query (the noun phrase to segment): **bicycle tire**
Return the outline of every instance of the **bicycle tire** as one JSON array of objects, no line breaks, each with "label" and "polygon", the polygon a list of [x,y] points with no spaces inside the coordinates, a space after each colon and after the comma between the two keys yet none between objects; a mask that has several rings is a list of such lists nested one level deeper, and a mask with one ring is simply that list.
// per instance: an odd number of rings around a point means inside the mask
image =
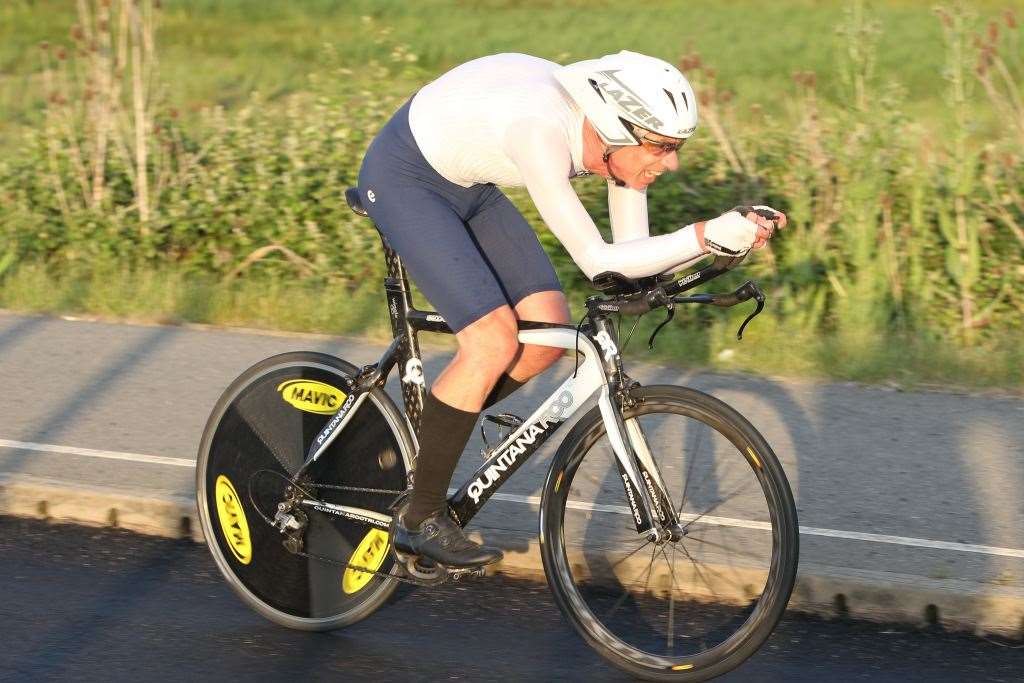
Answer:
[{"label": "bicycle tire", "polygon": [[[229,585],[250,607],[277,624],[300,630],[323,631],[350,625],[371,614],[391,595],[398,583],[394,579],[344,568],[348,562],[365,567],[365,554],[378,563],[377,570],[390,574],[395,568],[387,541],[369,525],[308,509],[304,551],[336,559],[336,563],[305,557],[285,550],[282,534],[263,519],[272,518],[286,482],[281,475],[293,475],[302,464],[309,444],[345,398],[358,371],[354,365],[329,355],[315,352],[291,352],[265,359],[246,370],[225,390],[209,417],[200,443],[196,472],[197,503],[202,529],[213,558]],[[375,387],[325,453],[309,469],[314,484],[330,484],[401,491],[407,487],[414,452],[404,418],[384,391]],[[383,512],[396,496],[313,488],[320,500]]]},{"label": "bicycle tire", "polygon": [[[640,543],[617,468],[610,462],[594,464],[612,458],[598,407],[583,416],[558,449],[543,488],[540,524],[541,554],[548,582],[559,608],[585,641],[610,663],[641,679],[669,681],[703,681],[733,670],[758,650],[781,619],[795,582],[799,551],[798,519],[788,480],[769,444],[745,418],[720,400],[689,388],[653,385],[632,390],[636,405],[623,413],[625,419],[636,418],[646,434],[652,430],[659,441],[650,445],[688,535],[659,556],[654,544],[644,587],[628,578],[646,556],[645,544],[627,554],[632,538]],[[740,539],[739,560],[721,563],[722,552],[733,545],[711,541],[708,534]],[[695,624],[706,614],[720,632],[698,635]],[[663,558],[669,571],[655,575],[654,564]],[[686,619],[685,633],[676,634],[676,623]],[[709,561],[707,573],[699,569],[697,559]],[[721,516],[734,506],[736,518]],[[621,505],[608,504],[616,494]],[[672,491],[682,487],[681,501]],[[683,559],[681,572],[672,563]],[[635,633],[650,626],[652,634]],[[700,448],[708,434],[710,447]],[[758,580],[763,580],[763,591],[757,593]],[[770,544],[763,532],[771,528]],[[672,462],[678,446],[679,463]],[[721,490],[737,491],[723,497]]]}]

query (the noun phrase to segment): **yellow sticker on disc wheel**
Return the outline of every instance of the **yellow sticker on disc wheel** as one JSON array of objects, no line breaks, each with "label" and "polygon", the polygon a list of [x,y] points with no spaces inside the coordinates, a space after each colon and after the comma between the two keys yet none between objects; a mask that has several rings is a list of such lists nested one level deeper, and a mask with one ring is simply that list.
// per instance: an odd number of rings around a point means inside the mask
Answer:
[{"label": "yellow sticker on disc wheel", "polygon": [[249,529],[242,505],[237,493],[229,479],[223,475],[219,475],[215,484],[215,494],[218,517],[223,535],[235,559],[244,565],[248,565],[252,559],[252,547]]},{"label": "yellow sticker on disc wheel", "polygon": [[344,392],[330,385],[312,380],[296,379],[285,381],[278,385],[277,390],[285,401],[299,410],[316,414],[332,414],[338,411],[343,404],[347,396]]},{"label": "yellow sticker on disc wheel", "polygon": [[[389,545],[389,538],[387,533],[379,529],[371,529],[356,548],[348,563],[374,571],[378,571],[387,556]],[[349,568],[344,573],[342,583],[343,591],[347,594],[351,594],[363,589],[373,576],[371,573]]]}]

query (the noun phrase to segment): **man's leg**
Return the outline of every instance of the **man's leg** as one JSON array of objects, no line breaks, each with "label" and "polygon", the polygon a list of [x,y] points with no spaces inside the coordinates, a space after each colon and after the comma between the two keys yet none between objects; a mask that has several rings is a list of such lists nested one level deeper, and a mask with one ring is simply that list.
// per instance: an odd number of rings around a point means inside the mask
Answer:
[{"label": "man's leg", "polygon": [[[514,306],[517,319],[522,320],[567,324],[570,322],[568,306],[564,293],[560,291],[542,291],[526,296]],[[520,351],[513,364],[506,373],[518,382],[524,383],[533,377],[541,373],[557,361],[564,353],[563,349],[528,344],[520,345]]]},{"label": "man's leg", "polygon": [[[412,499],[404,517],[410,528],[443,507],[452,475],[466,443],[486,402],[496,398],[494,394],[488,395],[500,378],[507,389],[514,382],[513,390],[557,361],[564,350],[534,345],[520,345],[517,339],[517,318],[547,322],[567,322],[569,313],[564,295],[561,291],[544,291],[528,296],[517,304],[515,311],[506,306],[494,310],[456,334],[459,347],[454,358],[436,379],[425,401],[418,438],[420,445],[419,462],[430,466],[418,470]],[[462,447],[452,448],[458,442]]]},{"label": "man's leg", "polygon": [[514,313],[508,306],[501,306],[460,330],[456,335],[459,347],[453,360],[442,372],[425,398],[418,434],[419,449],[414,487],[408,503],[401,512],[393,541],[397,549],[430,557],[448,566],[474,566],[490,563],[503,557],[500,550],[472,543],[448,516],[446,510],[447,488],[464,447],[475,425],[485,398],[497,379],[512,362],[518,351]]},{"label": "man's leg", "polygon": [[497,380],[513,362],[518,354],[517,323],[515,315],[510,307],[504,306],[492,311],[455,334],[458,348],[453,359],[435,380],[431,390],[436,396],[448,404],[463,410],[479,412],[487,395]]},{"label": "man's leg", "polygon": [[[569,311],[557,276],[535,233],[520,212],[498,188],[492,186],[484,191],[484,199],[477,211],[467,222],[482,255],[497,278],[507,300],[514,303],[515,315],[517,319],[558,323],[569,323]],[[485,401],[484,408],[489,407],[510,395],[529,379],[546,369],[563,354],[563,350],[524,344],[507,372],[500,376],[495,387]]]},{"label": "man's leg", "polygon": [[[484,402],[483,409],[487,409],[503,400],[520,388],[531,378],[541,373],[565,353],[562,349],[532,345],[520,345],[518,354],[510,367],[499,378]],[[569,313],[563,292],[556,290],[549,290],[530,295],[515,306],[516,317],[521,320],[526,320],[559,323],[569,323]]]},{"label": "man's leg", "polygon": [[425,519],[443,508],[447,497],[447,489],[454,470],[478,418],[485,399],[498,379],[512,362],[518,351],[515,316],[509,306],[501,306],[456,333],[458,349],[453,359],[434,382],[425,400],[417,437],[420,446],[414,489],[403,519],[407,528],[416,528]]}]

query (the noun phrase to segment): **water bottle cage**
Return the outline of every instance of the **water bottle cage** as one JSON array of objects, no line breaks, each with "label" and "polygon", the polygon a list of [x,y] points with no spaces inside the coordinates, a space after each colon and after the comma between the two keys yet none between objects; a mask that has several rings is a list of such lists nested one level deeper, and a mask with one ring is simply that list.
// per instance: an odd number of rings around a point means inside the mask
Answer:
[{"label": "water bottle cage", "polygon": [[513,431],[523,424],[524,420],[518,416],[511,413],[501,413],[494,415],[485,415],[483,420],[480,424],[480,433],[485,446],[481,451],[481,457],[485,460],[490,457],[493,452],[493,447],[488,439],[485,427],[485,422],[491,422],[498,426],[497,444],[501,444]]}]

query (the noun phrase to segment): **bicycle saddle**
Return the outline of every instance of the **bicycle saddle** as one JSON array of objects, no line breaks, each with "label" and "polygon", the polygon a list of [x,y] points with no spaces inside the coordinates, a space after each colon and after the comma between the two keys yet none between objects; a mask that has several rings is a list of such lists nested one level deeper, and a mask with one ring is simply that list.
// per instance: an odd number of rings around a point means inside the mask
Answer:
[{"label": "bicycle saddle", "polygon": [[346,201],[351,209],[356,213],[363,216],[369,216],[363,205],[357,188],[346,188],[345,195]]}]

